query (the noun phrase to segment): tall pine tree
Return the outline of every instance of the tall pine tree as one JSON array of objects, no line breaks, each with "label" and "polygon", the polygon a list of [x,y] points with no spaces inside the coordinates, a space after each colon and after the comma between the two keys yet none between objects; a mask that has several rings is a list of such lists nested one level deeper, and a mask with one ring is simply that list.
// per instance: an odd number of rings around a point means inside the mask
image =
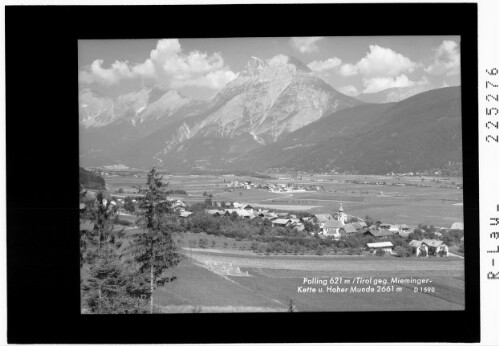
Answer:
[{"label": "tall pine tree", "polygon": [[142,274],[148,277],[149,285],[149,289],[147,294],[149,301],[149,312],[153,314],[154,308],[154,291],[158,286],[162,286],[175,279],[175,276],[165,276],[166,269],[176,266],[182,257],[176,251],[175,244],[173,240],[173,233],[175,229],[175,215],[172,210],[171,203],[167,198],[169,193],[168,189],[168,183],[163,183],[161,178],[154,168],[148,173],[147,180],[147,185],[143,188],[139,188],[139,193],[145,195],[139,201],[138,209],[137,213],[139,217],[137,221],[138,226],[142,228],[144,232],[139,232],[131,236],[131,242],[125,251],[126,255],[134,261]]},{"label": "tall pine tree", "polygon": [[114,244],[116,235],[113,231],[114,226],[113,221],[116,214],[116,209],[110,202],[106,200],[102,191],[99,191],[95,200],[90,201],[85,204],[85,208],[82,208],[80,212],[80,219],[83,221],[91,221],[94,227],[91,229],[80,228],[80,265],[91,264],[99,257],[101,250],[108,242]]}]

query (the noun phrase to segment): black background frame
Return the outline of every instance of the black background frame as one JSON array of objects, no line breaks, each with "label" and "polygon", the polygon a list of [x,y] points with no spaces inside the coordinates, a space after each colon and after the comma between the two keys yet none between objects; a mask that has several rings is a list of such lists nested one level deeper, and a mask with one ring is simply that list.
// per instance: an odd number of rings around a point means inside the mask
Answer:
[{"label": "black background frame", "polygon": [[[478,342],[480,338],[478,179],[477,5],[472,3],[447,4],[295,4],[247,5],[118,6],[6,6],[6,127],[7,149],[8,343],[176,343],[307,342]],[[78,177],[79,171],[77,39],[182,38],[298,36],[367,36],[371,35],[459,35],[461,39],[464,218],[466,233],[465,284],[465,311],[338,312],[198,314],[131,315],[80,315],[79,220]]]}]

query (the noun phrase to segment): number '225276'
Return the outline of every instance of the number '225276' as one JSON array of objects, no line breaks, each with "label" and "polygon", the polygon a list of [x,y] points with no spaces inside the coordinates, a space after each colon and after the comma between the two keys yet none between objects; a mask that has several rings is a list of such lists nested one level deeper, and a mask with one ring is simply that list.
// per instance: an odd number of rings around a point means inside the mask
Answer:
[{"label": "number '225276'", "polygon": [[[497,104],[499,107],[499,94],[487,93],[485,97],[486,101]],[[487,121],[485,125],[488,130],[499,130],[499,121]],[[494,116],[499,114],[499,110],[498,107],[486,107],[485,110],[486,115],[490,116],[494,115]],[[494,82],[486,79],[485,84],[486,89],[499,88],[499,80]],[[499,143],[499,135],[486,135],[485,141],[489,143],[492,142]],[[497,78],[499,72],[498,68],[494,68],[490,69],[486,69],[485,72],[490,76],[494,76]]]}]

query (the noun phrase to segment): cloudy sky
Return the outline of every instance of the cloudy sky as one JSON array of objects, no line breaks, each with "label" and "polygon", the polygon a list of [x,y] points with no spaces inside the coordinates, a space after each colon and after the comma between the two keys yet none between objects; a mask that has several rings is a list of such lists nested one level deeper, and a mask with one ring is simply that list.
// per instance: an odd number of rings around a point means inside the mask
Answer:
[{"label": "cloudy sky", "polygon": [[241,72],[252,55],[266,60],[278,54],[293,56],[309,66],[316,73],[336,89],[346,94],[354,96],[360,93],[374,93],[388,88],[425,84],[435,88],[460,84],[460,59],[459,36],[400,36],[394,37],[371,36],[367,37],[308,37],[192,39],[119,40],[79,40],[79,76],[80,88],[89,88],[102,95],[113,97],[148,86],[156,86],[166,90],[177,89],[184,95],[197,99],[209,99]]}]

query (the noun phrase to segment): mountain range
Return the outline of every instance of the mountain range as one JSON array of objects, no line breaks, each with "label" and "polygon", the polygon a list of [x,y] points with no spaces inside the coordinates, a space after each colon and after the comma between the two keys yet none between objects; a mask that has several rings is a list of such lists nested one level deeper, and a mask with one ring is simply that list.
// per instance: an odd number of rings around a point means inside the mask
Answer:
[{"label": "mountain range", "polygon": [[363,93],[355,97],[363,102],[370,103],[383,103],[398,102],[415,95],[432,89],[429,84],[418,84],[410,86],[389,88],[375,93]]},{"label": "mountain range", "polygon": [[84,166],[96,166],[119,164],[141,168],[155,166],[174,171],[186,171],[194,169],[223,170],[262,170],[276,169],[310,171],[351,171],[365,173],[384,173],[390,171],[406,171],[440,167],[449,161],[461,161],[460,102],[460,87],[454,87],[434,90],[418,93],[424,89],[389,90],[379,95],[355,98],[340,93],[320,78],[299,60],[281,54],[267,60],[251,58],[244,70],[210,101],[193,100],[174,90],[166,91],[155,88],[147,88],[112,99],[85,88],[80,91],[80,163]]}]

